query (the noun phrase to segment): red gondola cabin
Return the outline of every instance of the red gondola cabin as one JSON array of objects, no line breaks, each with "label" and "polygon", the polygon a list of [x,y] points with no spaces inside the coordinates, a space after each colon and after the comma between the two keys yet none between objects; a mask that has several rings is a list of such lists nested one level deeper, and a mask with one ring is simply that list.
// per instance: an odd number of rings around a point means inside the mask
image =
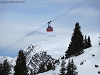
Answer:
[{"label": "red gondola cabin", "polygon": [[48,26],[46,30],[48,32],[53,31],[53,27],[49,26]]},{"label": "red gondola cabin", "polygon": [[53,27],[50,26],[50,23],[51,21],[47,23],[48,25],[47,29],[45,30],[48,32],[49,32],[53,31]]}]

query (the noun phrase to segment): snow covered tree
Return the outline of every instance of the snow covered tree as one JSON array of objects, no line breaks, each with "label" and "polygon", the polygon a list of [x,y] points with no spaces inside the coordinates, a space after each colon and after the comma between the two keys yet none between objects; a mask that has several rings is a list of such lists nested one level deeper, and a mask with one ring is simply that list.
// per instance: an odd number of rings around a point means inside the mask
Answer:
[{"label": "snow covered tree", "polygon": [[4,60],[3,64],[0,64],[0,75],[9,75],[11,70],[9,63],[8,64],[7,60]]},{"label": "snow covered tree", "polygon": [[4,75],[9,75],[11,70],[10,66],[7,60],[4,60],[3,65],[3,69]]},{"label": "snow covered tree", "polygon": [[80,28],[79,23],[76,23],[75,26],[74,32],[72,36],[71,41],[69,45],[68,49],[65,53],[66,58],[68,58],[72,56],[76,56],[82,53],[83,53],[84,45],[83,40],[83,36],[81,30],[80,31],[81,27]]},{"label": "snow covered tree", "polygon": [[14,68],[15,72],[14,75],[28,75],[28,71],[26,65],[26,60],[25,56],[23,52],[23,50],[20,50],[17,58],[15,67]]},{"label": "snow covered tree", "polygon": [[62,59],[61,67],[60,72],[60,74],[58,75],[65,75],[66,71],[65,73],[66,69],[65,64],[66,64],[65,59]]},{"label": "snow covered tree", "polygon": [[78,69],[77,68],[75,64],[74,66],[73,58],[71,62],[70,63],[70,58],[67,66],[67,73],[64,75],[77,75],[79,73],[75,71]]}]

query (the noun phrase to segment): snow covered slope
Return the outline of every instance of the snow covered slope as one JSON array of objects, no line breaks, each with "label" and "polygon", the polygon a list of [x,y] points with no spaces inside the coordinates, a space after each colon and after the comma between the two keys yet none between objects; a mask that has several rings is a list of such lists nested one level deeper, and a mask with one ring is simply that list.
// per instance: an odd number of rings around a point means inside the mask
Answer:
[{"label": "snow covered slope", "polygon": [[61,56],[65,54],[64,53],[66,50],[68,46],[70,41],[69,40],[71,39],[67,38],[61,38],[63,39],[59,38],[58,38],[51,40],[47,41],[37,42],[38,43],[32,45],[35,45],[39,46],[38,51],[47,51],[48,54],[52,56],[52,57],[57,59]]},{"label": "snow covered slope", "polygon": [[[38,42],[32,45],[36,45],[40,48],[36,51],[47,51],[48,54],[49,52],[50,56],[51,54],[53,58],[59,58],[59,57],[64,55],[66,50],[67,50],[67,49],[69,45],[70,41],[71,38],[55,38],[51,40]],[[88,34],[83,34],[87,36],[88,37],[89,35],[91,40],[92,46],[98,45],[99,38],[98,37],[100,36],[99,33],[92,33]]]},{"label": "snow covered slope", "polygon": [[[75,63],[77,66],[77,70],[79,71],[79,75],[98,75],[98,71],[100,71],[100,51],[100,46],[97,45],[90,48],[86,49],[85,48],[85,53],[79,56],[74,58],[75,62]],[[99,67],[97,68],[96,69],[95,65],[98,65]],[[83,62],[83,65],[80,65],[81,62]]]},{"label": "snow covered slope", "polygon": [[[75,64],[77,67],[78,75],[98,75],[98,71],[100,71],[100,51],[100,46],[98,45],[99,35],[98,33],[94,34],[93,33],[89,34],[86,36],[90,36],[92,45],[92,47],[84,50],[85,52],[81,55],[76,57],[72,57],[74,60]],[[46,47],[45,45],[44,49],[48,49],[48,51],[47,52],[55,58],[60,58],[61,55],[62,57],[65,53],[65,52],[67,49],[69,41],[69,39],[63,39],[61,42],[61,39],[56,39],[56,41],[53,40],[52,42],[56,42],[54,44],[50,41],[46,42],[50,44],[46,44]],[[60,69],[60,65],[58,66],[57,67],[55,71],[51,71],[53,70],[43,73],[37,75],[58,75]],[[43,43],[44,42],[40,43],[43,48],[44,43],[43,45]],[[98,65],[99,67],[97,68],[96,69],[95,65]],[[66,60],[66,63],[68,63],[68,60]],[[83,62],[83,63],[81,66],[80,64]]]},{"label": "snow covered slope", "polygon": [[[100,45],[99,47],[98,42],[99,33],[90,33],[92,34],[87,34],[85,35],[90,36],[92,44],[92,47],[84,50],[85,52],[81,55],[77,57],[73,57],[75,63],[77,67],[78,75],[98,75],[98,71],[100,71]],[[70,42],[70,38],[60,38],[56,37],[51,40],[38,42],[30,45],[25,48],[24,51],[30,58],[31,61],[32,56],[41,51],[47,51],[47,54],[52,56],[54,58],[58,59],[65,54],[65,52],[67,49]],[[52,70],[44,73],[38,74],[39,75],[58,75],[60,69],[60,65],[58,65],[56,69],[53,71]],[[6,59],[8,59],[9,62],[13,65],[15,65],[15,62],[16,58],[6,57],[0,56],[0,62],[2,62]],[[95,65],[98,65],[99,67],[97,68],[95,68]],[[66,66],[68,62],[68,61],[67,59],[66,62]],[[83,65],[80,65],[81,62],[83,62]]]},{"label": "snow covered slope", "polygon": [[[98,72],[99,71],[100,71],[100,46],[99,45],[95,45],[97,46],[94,46],[90,48],[84,50],[85,52],[81,55],[80,56],[69,58],[72,59],[73,58],[74,60],[74,62],[77,67],[77,69],[78,75],[99,75]],[[57,66],[56,70],[52,71],[53,70],[43,73],[37,75],[58,75],[60,68],[60,66],[61,65]],[[68,59],[66,59],[66,66],[68,62]],[[95,65],[98,65],[99,67],[96,68]],[[82,61],[83,63],[81,66]]]}]

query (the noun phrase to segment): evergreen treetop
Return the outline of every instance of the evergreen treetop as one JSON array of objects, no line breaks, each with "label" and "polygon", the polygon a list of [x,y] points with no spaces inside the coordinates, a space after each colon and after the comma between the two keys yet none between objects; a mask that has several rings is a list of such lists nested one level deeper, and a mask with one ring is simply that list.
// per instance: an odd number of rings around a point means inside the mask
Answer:
[{"label": "evergreen treetop", "polygon": [[85,34],[84,43],[84,49],[88,48],[88,43],[86,35]]},{"label": "evergreen treetop", "polygon": [[15,67],[14,68],[15,72],[14,75],[28,75],[28,71],[26,65],[26,61],[25,56],[22,50],[20,50],[17,58]]},{"label": "evergreen treetop", "polygon": [[70,58],[67,66],[67,73],[64,75],[77,75],[79,73],[75,71],[78,69],[77,68],[75,64],[74,66],[73,58],[71,62],[70,60]]},{"label": "evergreen treetop", "polygon": [[65,53],[67,54],[65,54],[66,58],[70,58],[69,57],[78,55],[82,52],[83,52],[84,45],[83,40],[83,36],[81,30],[81,26],[80,28],[79,23],[76,23],[75,25],[74,32],[72,36],[71,41],[69,45],[68,49]]},{"label": "evergreen treetop", "polygon": [[91,44],[90,36],[88,36],[88,48],[93,46]]},{"label": "evergreen treetop", "polygon": [[85,34],[84,43],[84,49],[88,48],[92,46],[91,43],[90,36],[88,36],[88,39]]},{"label": "evergreen treetop", "polygon": [[66,73],[66,69],[65,65],[66,63],[64,59],[62,59],[61,67],[60,72],[60,74],[58,75],[65,75]]},{"label": "evergreen treetop", "polygon": [[7,60],[8,59],[4,60],[3,64],[0,64],[0,75],[9,75],[11,72],[10,73],[11,69],[9,64]]}]

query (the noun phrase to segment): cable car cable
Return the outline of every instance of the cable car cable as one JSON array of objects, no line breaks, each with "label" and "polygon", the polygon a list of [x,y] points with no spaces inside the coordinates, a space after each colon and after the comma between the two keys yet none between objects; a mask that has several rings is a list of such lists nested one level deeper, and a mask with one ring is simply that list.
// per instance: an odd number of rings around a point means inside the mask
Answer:
[{"label": "cable car cable", "polygon": [[[0,53],[6,50],[20,42],[29,36],[35,33],[37,33],[35,32],[41,29],[46,26],[48,25],[46,24],[42,26],[34,31],[31,32],[27,35],[23,37],[11,44],[1,50],[0,49]],[[60,19],[63,14],[66,15],[64,12],[61,16],[58,16],[58,17],[52,20],[53,22],[59,19],[59,17],[60,17]],[[84,0],[82,1],[70,9],[69,11],[74,8],[75,9],[74,7],[85,1],[86,0]],[[90,1],[91,0],[89,0],[87,1],[79,6],[79,7]],[[66,13],[68,12],[67,10]],[[78,7],[77,6],[77,8],[78,8]]]},{"label": "cable car cable", "polygon": [[98,1],[96,2],[90,6],[88,8],[83,10],[79,13],[73,17],[68,20],[62,24],[58,26],[58,27],[62,25],[71,20],[79,15],[84,12],[91,7],[92,7],[98,3],[100,2],[100,1]]},{"label": "cable car cable", "polygon": [[82,1],[68,10],[66,11],[62,14],[55,18],[56,19],[50,20],[53,22],[61,18],[67,14],[68,13],[72,11],[81,6],[90,1],[91,0],[86,0],[88,1],[84,0]]}]

